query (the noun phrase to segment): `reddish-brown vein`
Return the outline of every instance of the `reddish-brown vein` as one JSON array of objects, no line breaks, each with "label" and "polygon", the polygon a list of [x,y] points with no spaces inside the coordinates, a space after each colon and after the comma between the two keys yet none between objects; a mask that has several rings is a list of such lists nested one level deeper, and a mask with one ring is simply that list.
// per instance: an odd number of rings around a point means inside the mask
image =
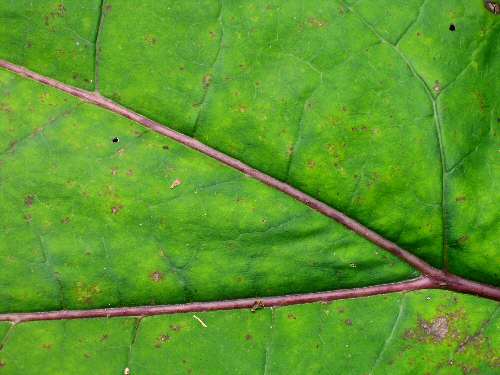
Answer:
[{"label": "reddish-brown vein", "polygon": [[425,289],[439,287],[430,277],[421,277],[410,281],[359,288],[323,292],[299,294],[259,298],[251,298],[206,302],[201,302],[171,305],[128,307],[81,310],[68,310],[30,313],[20,313],[0,314],[0,321],[9,321],[15,323],[31,321],[73,319],[106,317],[143,316],[196,312],[242,309],[253,309],[284,306],[317,302],[327,302],[342,299],[346,299],[413,290]]},{"label": "reddish-brown vein", "polygon": [[[127,118],[219,161],[294,198],[322,214],[335,220],[354,232],[403,260],[426,276],[414,281],[366,288],[278,297],[269,297],[265,299],[267,306],[277,306],[337,299],[350,298],[396,291],[404,291],[426,288],[438,287],[460,292],[478,295],[500,301],[500,288],[471,281],[439,270],[358,222],[337,210],[299,190],[240,161],[206,145],[193,138],[175,131],[116,103],[109,99],[102,97],[99,93],[85,91],[31,71],[24,67],[16,65],[4,60],[0,60],[0,66],[12,72],[65,92],[85,101],[106,109]],[[167,306],[123,308],[99,310],[47,312],[30,314],[31,317],[59,316],[45,319],[69,319],[75,314],[75,318],[82,317],[103,316],[149,315],[189,311],[202,311],[252,307],[255,299],[238,300]],[[0,320],[13,320],[6,317],[19,316],[19,314],[5,314],[0,316]],[[109,311],[113,311],[113,315],[109,315]]]}]

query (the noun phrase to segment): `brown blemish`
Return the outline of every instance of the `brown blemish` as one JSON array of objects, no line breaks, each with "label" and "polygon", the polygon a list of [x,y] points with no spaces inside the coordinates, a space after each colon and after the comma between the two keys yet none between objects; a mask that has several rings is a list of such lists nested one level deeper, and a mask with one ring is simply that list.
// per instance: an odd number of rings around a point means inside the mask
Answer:
[{"label": "brown blemish", "polygon": [[443,340],[448,335],[449,329],[449,323],[447,317],[438,317],[432,321],[428,321],[424,319],[419,319],[419,325],[420,333],[416,332],[413,330],[409,330],[405,332],[405,338],[410,339],[416,338],[420,341],[426,341],[426,338],[432,338],[434,341],[439,342]]},{"label": "brown blemish", "polygon": [[48,343],[44,343],[43,345],[42,343],[42,348],[48,350],[50,350],[52,348],[52,344]]},{"label": "brown blemish", "polygon": [[1,112],[10,113],[14,110],[12,108],[9,104],[5,103],[0,103],[0,110]]},{"label": "brown blemish", "polygon": [[96,285],[87,287],[84,283],[80,282],[77,282],[77,299],[79,302],[83,302],[86,304],[91,304],[94,296],[101,293],[102,292],[99,286]]},{"label": "brown blemish", "polygon": [[105,334],[106,335],[102,335],[100,339],[101,342],[106,341],[109,337],[109,335]]},{"label": "brown blemish", "polygon": [[145,36],[144,39],[146,43],[147,44],[151,46],[155,45],[157,41],[156,37],[153,35],[149,34]]},{"label": "brown blemish", "polygon": [[327,21],[319,19],[314,17],[310,17],[308,20],[309,25],[314,28],[322,28],[328,25]]},{"label": "brown blemish", "polygon": [[316,162],[313,160],[309,160],[307,163],[307,167],[310,169],[315,169],[316,165]]},{"label": "brown blemish", "polygon": [[500,14],[500,5],[494,1],[488,0],[486,1],[485,2],[485,6],[488,11],[496,15]]},{"label": "brown blemish", "polygon": [[441,85],[439,81],[437,79],[434,84],[433,89],[435,93],[440,93],[441,89]]},{"label": "brown blemish", "polygon": [[293,314],[291,313],[287,315],[287,318],[290,320],[296,320],[296,316]]},{"label": "brown blemish", "polygon": [[129,169],[126,174],[128,175],[126,176],[133,176],[134,174],[133,170],[131,169]]},{"label": "brown blemish", "polygon": [[264,301],[258,300],[257,299],[251,308],[251,312],[255,312],[260,309],[264,308],[265,306],[263,302]]},{"label": "brown blemish", "polygon": [[459,245],[463,246],[468,241],[469,237],[466,235],[464,235],[460,237],[457,241]]},{"label": "brown blemish", "polygon": [[164,273],[157,271],[155,271],[150,274],[150,279],[155,282],[159,282],[163,280],[164,278]]},{"label": "brown blemish", "polygon": [[202,80],[203,87],[204,89],[208,89],[209,88],[211,84],[213,79],[212,75],[208,74],[204,76]]},{"label": "brown blemish", "polygon": [[35,196],[29,195],[27,197],[26,195],[24,202],[27,207],[31,207],[33,205],[34,197]]},{"label": "brown blemish", "polygon": [[6,362],[2,360],[0,360],[0,368],[4,368],[6,366]]},{"label": "brown blemish", "polygon": [[179,325],[171,325],[169,326],[172,331],[179,332],[181,331],[181,326]]},{"label": "brown blemish", "polygon": [[160,346],[170,340],[170,336],[163,334],[157,338],[157,343],[156,341],[155,347],[157,348],[162,347]]},{"label": "brown blemish", "polygon": [[63,224],[69,224],[71,220],[70,219],[69,217],[66,217],[62,219],[61,222]]},{"label": "brown blemish", "polygon": [[246,335],[245,336],[245,340],[249,341],[253,339],[252,335],[248,334]]},{"label": "brown blemish", "polygon": [[466,197],[464,196],[460,196],[456,198],[456,202],[461,203],[465,202],[466,201]]},{"label": "brown blemish", "polygon": [[484,113],[487,108],[487,107],[484,96],[483,94],[479,92],[475,92],[474,95],[478,101],[479,103],[480,112]]},{"label": "brown blemish", "polygon": [[182,180],[179,179],[175,179],[170,186],[170,189],[173,189],[182,184]]},{"label": "brown blemish", "polygon": [[350,319],[346,319],[344,322],[346,325],[351,326],[352,326],[352,320]]},{"label": "brown blemish", "polygon": [[111,170],[112,175],[115,176],[117,175],[117,168],[113,167]]},{"label": "brown blemish", "polygon": [[84,353],[84,357],[88,359],[92,357],[91,356],[89,353]]},{"label": "brown blemish", "polygon": [[113,215],[114,213],[115,215],[119,213],[118,212],[123,208],[123,205],[118,205],[113,207],[112,208],[111,210]]}]

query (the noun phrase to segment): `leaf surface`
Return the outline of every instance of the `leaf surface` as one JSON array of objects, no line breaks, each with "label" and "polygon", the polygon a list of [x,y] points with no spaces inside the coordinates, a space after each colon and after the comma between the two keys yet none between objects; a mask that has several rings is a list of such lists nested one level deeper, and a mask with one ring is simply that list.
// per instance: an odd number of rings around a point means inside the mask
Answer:
[{"label": "leaf surface", "polygon": [[[129,368],[131,374],[235,373],[240,374],[328,374],[332,373],[359,374],[421,374],[428,372],[435,374],[460,374],[467,373],[496,374],[498,369],[500,311],[496,302],[444,291],[421,291],[318,304],[258,310],[254,314],[247,310],[224,311],[196,314],[205,327],[191,314],[170,315],[138,319],[128,318],[33,322],[23,323],[12,327],[4,341],[4,349],[0,354],[1,372],[7,374],[54,374],[123,373],[125,368]],[[6,323],[0,329],[8,330]]]},{"label": "leaf surface", "polygon": [[174,303],[284,294],[366,286],[402,280],[419,275],[408,265],[333,221],[294,200],[211,159],[100,108],[83,103],[68,95],[5,72],[0,72],[0,89],[4,94],[1,103],[7,110],[0,113],[0,131],[6,136],[1,140],[0,201],[0,263],[4,271],[0,275],[1,312],[28,311]]},{"label": "leaf surface", "polygon": [[[482,0],[328,1],[173,1],[89,0],[81,1],[20,1],[0,2],[0,66],[0,92],[0,374],[126,373],[236,373],[461,374],[498,372],[500,340],[497,302],[447,291],[426,290],[307,305],[259,309],[259,297],[368,287],[420,278],[404,285],[445,288],[472,293],[500,286],[499,154],[500,90],[500,18],[487,9]],[[1,323],[18,313],[55,311],[229,300],[256,297],[256,313],[240,310],[125,318]],[[302,200],[287,191],[211,158],[210,152],[199,152],[136,124],[137,113],[196,140],[306,195]],[[366,226],[342,226],[311,203],[314,198]],[[381,244],[378,238],[410,251],[397,258],[398,250]],[[411,254],[435,267],[415,265]],[[26,75],[25,67],[45,76]],[[460,289],[464,281],[477,289]]]}]

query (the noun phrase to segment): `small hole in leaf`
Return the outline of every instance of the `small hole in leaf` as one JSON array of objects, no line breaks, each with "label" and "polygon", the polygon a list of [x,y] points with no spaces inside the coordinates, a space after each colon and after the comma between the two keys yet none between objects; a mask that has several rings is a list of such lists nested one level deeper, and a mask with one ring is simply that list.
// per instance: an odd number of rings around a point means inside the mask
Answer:
[{"label": "small hole in leaf", "polygon": [[455,25],[454,24],[450,24],[449,29],[451,31],[455,31],[456,29]]},{"label": "small hole in leaf", "polygon": [[113,143],[118,143],[119,142],[119,138],[118,137],[114,137],[112,140]]}]

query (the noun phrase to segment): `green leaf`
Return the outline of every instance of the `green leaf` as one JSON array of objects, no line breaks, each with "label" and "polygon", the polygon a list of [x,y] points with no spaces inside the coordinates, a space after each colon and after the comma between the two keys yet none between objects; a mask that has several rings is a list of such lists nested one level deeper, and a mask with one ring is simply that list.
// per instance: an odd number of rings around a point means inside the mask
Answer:
[{"label": "green leaf", "polygon": [[78,100],[68,95],[2,71],[0,75],[0,91],[5,93],[0,103],[6,110],[0,113],[0,132],[6,136],[1,140],[0,197],[0,260],[3,270],[0,274],[0,311],[30,311],[174,303],[284,294],[366,286],[408,279],[419,274],[403,262],[338,224],[283,194],[216,162],[211,159],[109,112]]},{"label": "green leaf", "polygon": [[[230,373],[241,374],[327,374],[331,373],[354,374],[458,374],[467,373],[496,374],[498,370],[500,317],[498,303],[445,291],[422,291],[319,304],[258,310],[254,313],[242,310],[160,316],[138,319],[128,318],[33,322],[12,326],[3,341],[4,348],[0,355],[1,372],[7,374],[85,374],[92,373],[123,374],[128,367],[131,375],[140,374]],[[1,329],[8,330],[6,323]]]},{"label": "green leaf", "polygon": [[[498,253],[498,210],[494,209],[499,193],[492,181],[498,181],[497,132],[499,86],[494,74],[499,68],[498,18],[486,10],[481,0],[378,2],[362,1],[351,6],[339,1],[316,1],[306,6],[299,2],[252,1],[248,2],[171,2],[145,1],[139,8],[134,1],[105,1],[99,11],[97,1],[75,4],[46,1],[37,6],[7,2],[0,7],[0,13],[17,27],[5,27],[1,34],[0,56],[83,88],[93,88],[94,56],[100,93],[196,138],[292,185],[337,208],[434,265],[468,278],[498,285],[498,264],[490,262]],[[72,52],[80,34],[97,43],[95,49],[84,47]],[[29,34],[24,32],[26,19],[32,19]],[[99,38],[94,36],[100,24]]]},{"label": "green leaf", "polygon": [[[459,291],[500,299],[500,218],[498,209],[500,172],[498,125],[500,121],[500,19],[480,0],[409,0],[217,1],[44,0],[0,2],[0,85],[0,373],[21,374],[136,373],[389,373],[495,373],[499,365],[498,302],[450,292]],[[246,310],[205,312],[153,317],[144,309],[129,310],[145,317],[65,320],[65,309],[79,317],[106,316],[95,308],[115,307],[113,316],[125,316],[130,306],[179,304],[182,311],[206,310],[242,298],[255,299],[254,314]],[[359,297],[331,303],[260,309],[261,299],[269,295],[265,307],[341,298]],[[360,296],[403,290],[407,293],[365,297]],[[451,291],[411,291],[420,288],[443,288]],[[341,290],[330,294],[284,295]],[[210,302],[197,309],[187,302]]]}]

